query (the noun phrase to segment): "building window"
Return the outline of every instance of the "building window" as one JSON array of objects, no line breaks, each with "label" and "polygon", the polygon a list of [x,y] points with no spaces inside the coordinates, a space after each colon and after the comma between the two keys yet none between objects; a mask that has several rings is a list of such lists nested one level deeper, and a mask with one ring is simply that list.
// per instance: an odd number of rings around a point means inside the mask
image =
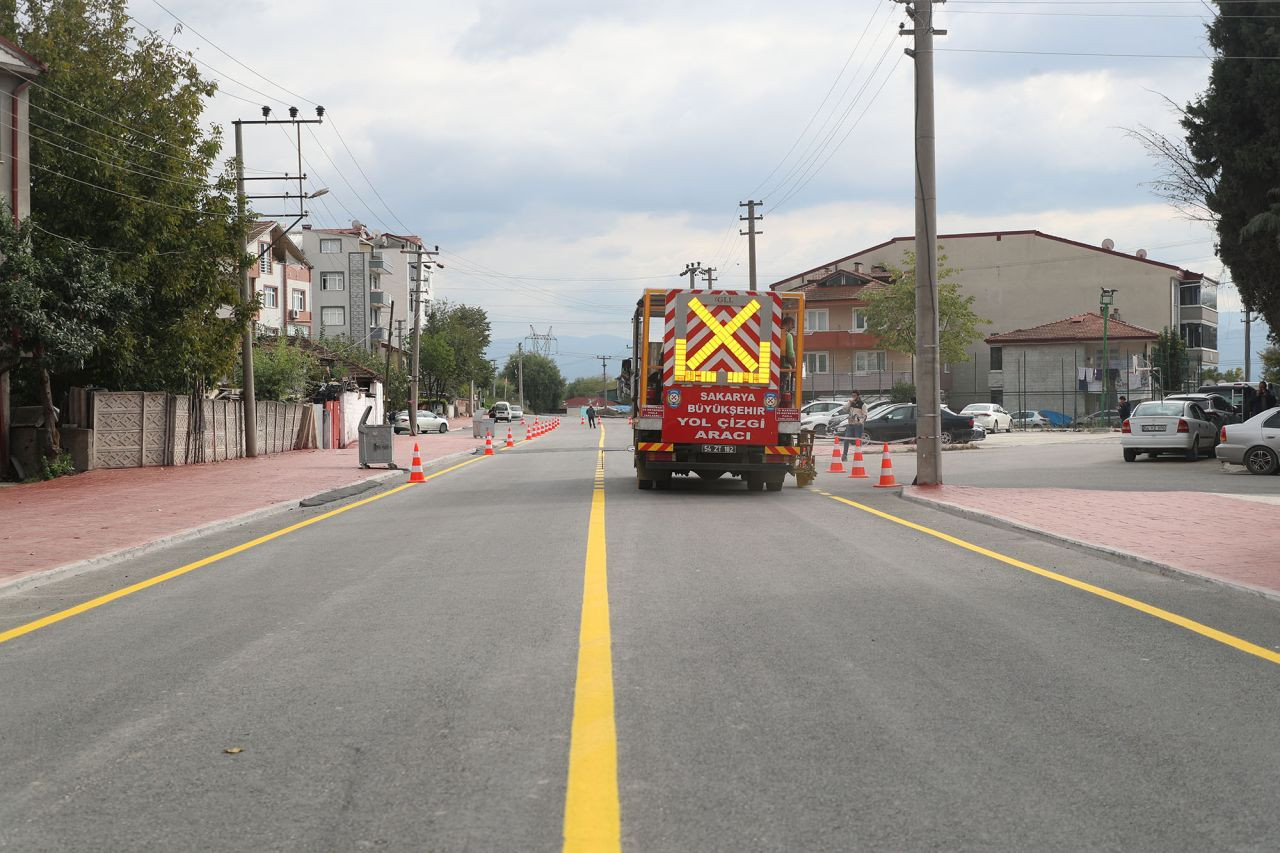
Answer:
[{"label": "building window", "polygon": [[864,332],[867,328],[867,317],[865,312],[856,310],[853,312],[852,331],[857,332]]},{"label": "building window", "polygon": [[289,324],[288,329],[288,335],[306,338],[310,338],[310,327],[306,325]]},{"label": "building window", "polygon": [[264,287],[262,292],[263,296],[263,305],[267,308],[276,308],[279,304],[277,287]]},{"label": "building window", "polygon": [[1200,348],[1217,350],[1217,328],[1211,325],[1196,323],[1185,323],[1181,325],[1182,336],[1188,348]]},{"label": "building window", "polygon": [[805,354],[805,370],[807,374],[825,374],[829,372],[828,357],[828,352],[810,352]]},{"label": "building window", "polygon": [[990,370],[1002,370],[1002,347],[998,346],[992,346],[990,349]]},{"label": "building window", "polygon": [[828,323],[829,317],[828,309],[811,309],[806,310],[805,323],[805,333],[813,332],[828,331],[829,327]]},{"label": "building window", "polygon": [[856,351],[854,355],[854,372],[861,375],[884,372],[886,363],[885,351]]},{"label": "building window", "polygon": [[320,241],[320,253],[325,254],[339,254],[342,250],[342,241],[338,238],[322,238]]},{"label": "building window", "polygon": [[301,311],[306,311],[306,294],[304,290],[291,290],[291,301],[290,308]]},{"label": "building window", "polygon": [[345,290],[345,277],[343,272],[322,272],[320,282],[322,291],[340,291]]},{"label": "building window", "polygon": [[261,274],[268,274],[272,273],[273,267],[273,260],[271,254],[271,243],[262,242],[258,244],[259,266],[259,270]]},{"label": "building window", "polygon": [[330,306],[321,308],[321,321],[322,325],[327,327],[332,326],[338,327],[346,325],[345,312],[345,308],[341,306]]},{"label": "building window", "polygon": [[373,308],[371,311],[371,327],[382,327],[381,318],[381,308]]}]

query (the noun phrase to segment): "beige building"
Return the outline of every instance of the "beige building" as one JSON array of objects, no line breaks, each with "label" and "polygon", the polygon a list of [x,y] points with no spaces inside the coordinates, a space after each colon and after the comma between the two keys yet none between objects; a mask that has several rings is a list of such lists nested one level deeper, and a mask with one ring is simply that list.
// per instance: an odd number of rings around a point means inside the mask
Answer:
[{"label": "beige building", "polygon": [[[980,329],[984,337],[1016,329],[1026,329],[1098,309],[1101,288],[1115,289],[1112,316],[1146,329],[1178,328],[1187,342],[1191,360],[1205,367],[1217,365],[1217,282],[1201,274],[1149,258],[1142,248],[1130,253],[1116,251],[1110,239],[1096,246],[1032,230],[939,235],[940,254],[946,256],[946,265],[960,271],[954,276],[965,295],[975,296],[974,311],[989,322]],[[969,347],[969,361],[945,366],[942,384],[950,405],[957,409],[972,402],[1000,401],[1004,395],[1001,381],[992,382],[989,345],[982,340]],[[795,290],[840,271],[864,272],[883,265],[903,266],[906,253],[914,250],[914,237],[904,235],[774,283],[773,289]],[[1115,362],[1111,369],[1128,369],[1130,365]]]}]

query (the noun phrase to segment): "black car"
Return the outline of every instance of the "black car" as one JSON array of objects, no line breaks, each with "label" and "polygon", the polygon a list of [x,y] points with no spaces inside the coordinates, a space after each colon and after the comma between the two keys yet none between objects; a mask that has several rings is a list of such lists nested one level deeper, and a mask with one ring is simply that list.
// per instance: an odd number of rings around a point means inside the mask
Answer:
[{"label": "black car", "polygon": [[1239,412],[1227,398],[1219,394],[1213,393],[1183,393],[1167,395],[1166,400],[1178,400],[1195,402],[1204,412],[1210,421],[1220,428],[1228,424],[1241,423],[1242,419]]},{"label": "black car", "polygon": [[[914,438],[916,434],[917,406],[913,404],[903,404],[883,408],[865,422],[865,434],[868,440],[880,442]],[[973,417],[957,414],[943,407],[942,412],[942,444],[967,441],[975,434]]]}]

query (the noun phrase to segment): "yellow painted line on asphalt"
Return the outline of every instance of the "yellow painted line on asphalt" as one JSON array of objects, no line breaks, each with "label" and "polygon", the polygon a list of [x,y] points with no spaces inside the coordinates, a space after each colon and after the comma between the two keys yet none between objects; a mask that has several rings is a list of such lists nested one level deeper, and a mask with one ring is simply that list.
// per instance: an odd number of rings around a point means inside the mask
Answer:
[{"label": "yellow painted line on asphalt", "polygon": [[564,823],[564,849],[567,853],[620,851],[620,810],[617,777],[617,748],[611,651],[611,640],[606,565],[604,467],[604,429],[602,424],[592,495],[585,566],[579,650],[572,722]]},{"label": "yellow painted line on asphalt", "polygon": [[[181,576],[193,571],[246,551],[260,545],[349,511],[393,495],[418,484],[414,483],[405,483],[389,490],[338,508],[278,530],[140,582],[131,585],[0,633],[1,644],[97,608],[109,603]],[[428,481],[479,461],[486,457],[477,457],[457,464],[426,476]]]},{"label": "yellow painted line on asphalt", "polygon": [[969,551],[1094,595],[1175,625],[1225,645],[1275,664],[1280,664],[1280,653],[1211,627],[1191,619],[1119,593],[1067,576],[1031,564],[851,500],[825,492],[820,492],[831,499],[875,516],[950,543]]}]

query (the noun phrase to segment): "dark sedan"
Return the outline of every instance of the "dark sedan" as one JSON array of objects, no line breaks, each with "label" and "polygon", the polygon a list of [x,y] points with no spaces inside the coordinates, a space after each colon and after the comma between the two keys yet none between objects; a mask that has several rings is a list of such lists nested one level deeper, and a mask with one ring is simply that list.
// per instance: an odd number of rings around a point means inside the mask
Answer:
[{"label": "dark sedan", "polygon": [[[916,437],[917,406],[913,403],[883,408],[867,420],[865,426],[865,434],[868,440],[879,442],[900,440]],[[975,434],[973,417],[957,414],[945,408],[942,411],[942,444],[967,441]]]}]

